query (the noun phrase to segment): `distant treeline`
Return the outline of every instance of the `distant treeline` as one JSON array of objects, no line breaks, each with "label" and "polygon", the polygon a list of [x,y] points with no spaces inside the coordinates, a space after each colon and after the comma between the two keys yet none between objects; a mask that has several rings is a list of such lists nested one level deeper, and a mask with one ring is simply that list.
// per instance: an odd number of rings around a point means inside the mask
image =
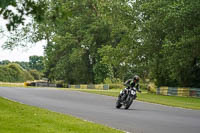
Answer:
[{"label": "distant treeline", "polygon": [[26,70],[22,68],[19,64],[13,63],[11,63],[7,65],[0,65],[0,81],[3,82],[23,82],[29,80],[39,80],[41,78],[42,74],[36,70]]},{"label": "distant treeline", "polygon": [[37,80],[41,79],[42,75],[43,75],[42,70],[43,72],[43,57],[41,56],[30,56],[29,61],[30,62],[11,62],[8,60],[6,60],[0,61],[0,82],[23,82],[29,80]]},{"label": "distant treeline", "polygon": [[23,69],[30,70],[36,70],[42,72],[44,68],[44,60],[43,58],[45,57],[41,56],[39,56],[33,55],[35,56],[30,56],[29,58],[29,62],[21,61],[16,61],[12,62],[8,60],[4,60],[0,61],[0,65],[7,65],[11,63],[15,63],[20,65]]}]

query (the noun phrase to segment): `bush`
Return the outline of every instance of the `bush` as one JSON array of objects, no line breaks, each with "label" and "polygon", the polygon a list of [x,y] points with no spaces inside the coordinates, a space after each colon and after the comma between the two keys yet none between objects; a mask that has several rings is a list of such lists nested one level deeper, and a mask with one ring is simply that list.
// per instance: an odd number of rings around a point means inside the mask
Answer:
[{"label": "bush", "polygon": [[140,89],[148,90],[146,89],[148,89],[148,85],[143,83],[140,84]]},{"label": "bush", "polygon": [[65,84],[64,80],[61,80],[53,82],[58,86],[56,87],[66,87]]},{"label": "bush", "polygon": [[35,80],[40,80],[42,76],[42,73],[36,70],[30,70],[29,73],[30,73],[32,77],[34,77]]},{"label": "bush", "polygon": [[0,66],[0,81],[5,82],[23,82],[27,80],[31,80],[35,79],[29,74],[31,73],[29,73],[18,65],[19,64],[11,63],[7,65],[4,65]]},{"label": "bush", "polygon": [[107,78],[104,80],[104,84],[123,84],[123,83],[119,78],[115,78],[109,79],[111,78]]},{"label": "bush", "polygon": [[33,74],[31,74],[27,71],[25,69],[24,73],[24,77],[25,81],[28,80],[34,80],[35,78],[31,75]]},{"label": "bush", "polygon": [[154,84],[156,83],[152,83],[152,82],[148,84],[147,89],[149,92],[156,93],[156,88],[158,87]]},{"label": "bush", "polygon": [[126,87],[122,84],[109,84],[109,89],[122,89]]}]

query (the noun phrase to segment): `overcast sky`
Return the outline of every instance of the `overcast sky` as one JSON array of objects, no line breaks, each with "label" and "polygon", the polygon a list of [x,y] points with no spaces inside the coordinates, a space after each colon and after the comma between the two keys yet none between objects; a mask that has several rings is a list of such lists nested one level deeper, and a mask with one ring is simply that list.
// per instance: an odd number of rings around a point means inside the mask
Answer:
[{"label": "overcast sky", "polygon": [[[29,56],[35,55],[42,56],[44,54],[44,50],[43,48],[45,45],[45,41],[40,42],[36,44],[29,44],[29,46],[25,48],[21,48],[21,47],[16,48],[12,51],[10,50],[6,50],[2,49],[2,46],[6,40],[6,37],[1,35],[0,36],[0,61],[4,60],[15,61],[29,61]],[[0,27],[1,29],[5,29],[5,27],[6,21],[3,20],[1,16],[0,17]]]},{"label": "overcast sky", "polygon": [[[40,42],[40,43],[35,44],[30,47],[24,48],[15,48],[13,51],[9,50],[2,50],[4,49],[0,48],[0,61],[4,60],[15,61],[29,61],[29,56],[35,55],[42,56],[43,56],[43,51],[44,51],[43,49],[44,43]],[[1,47],[3,45],[1,44],[0,44]]]}]

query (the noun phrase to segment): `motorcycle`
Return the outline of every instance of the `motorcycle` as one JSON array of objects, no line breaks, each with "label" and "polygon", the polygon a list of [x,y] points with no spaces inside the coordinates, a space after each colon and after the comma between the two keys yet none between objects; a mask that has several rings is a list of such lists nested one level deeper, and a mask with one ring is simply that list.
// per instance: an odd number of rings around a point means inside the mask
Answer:
[{"label": "motorcycle", "polygon": [[136,88],[132,87],[134,88],[126,89],[124,90],[126,90],[124,93],[122,89],[118,97],[116,104],[116,108],[118,108],[118,109],[122,107],[123,104],[124,108],[124,109],[128,109],[131,105],[134,99],[135,101],[136,98]]}]

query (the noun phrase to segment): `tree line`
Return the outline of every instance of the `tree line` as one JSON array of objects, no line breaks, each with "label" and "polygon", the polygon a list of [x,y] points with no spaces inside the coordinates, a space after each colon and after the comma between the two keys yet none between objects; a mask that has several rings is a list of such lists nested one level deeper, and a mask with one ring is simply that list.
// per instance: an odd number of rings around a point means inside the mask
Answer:
[{"label": "tree line", "polygon": [[[131,77],[135,74],[139,75],[142,79],[149,79],[153,81],[159,86],[200,87],[200,8],[200,1],[182,0],[103,0],[44,0],[40,0],[33,5],[44,5],[39,9],[37,13],[32,13],[34,20],[30,25],[24,25],[25,29],[19,32],[24,33],[33,32],[32,36],[28,36],[30,40],[37,41],[45,39],[47,43],[44,60],[45,64],[44,70],[47,77],[52,80],[63,80],[70,84],[85,83],[101,83],[108,79],[114,82],[119,80],[123,81]],[[15,46],[11,39],[6,46]],[[40,15],[36,17],[38,12]]]},{"label": "tree line", "polygon": [[41,56],[34,55],[29,57],[29,61],[28,62],[22,61],[14,61],[4,60],[0,61],[0,65],[7,65],[12,63],[20,65],[20,67],[24,68],[23,69],[29,70],[33,69],[32,70],[34,69],[40,72],[43,72],[44,68],[44,58],[45,57]]},{"label": "tree line", "polygon": [[41,79],[42,75],[39,71],[35,70],[26,70],[22,68],[19,64],[14,63],[10,63],[7,65],[0,65],[0,82],[23,82],[28,81],[37,80]]},{"label": "tree line", "polygon": [[28,80],[38,80],[42,78],[43,76],[43,71],[44,67],[43,58],[42,56],[30,56],[29,58],[29,62],[23,62],[25,61],[20,62],[18,61],[12,62],[8,60],[6,60],[0,61],[0,81],[5,82],[24,82]]}]

